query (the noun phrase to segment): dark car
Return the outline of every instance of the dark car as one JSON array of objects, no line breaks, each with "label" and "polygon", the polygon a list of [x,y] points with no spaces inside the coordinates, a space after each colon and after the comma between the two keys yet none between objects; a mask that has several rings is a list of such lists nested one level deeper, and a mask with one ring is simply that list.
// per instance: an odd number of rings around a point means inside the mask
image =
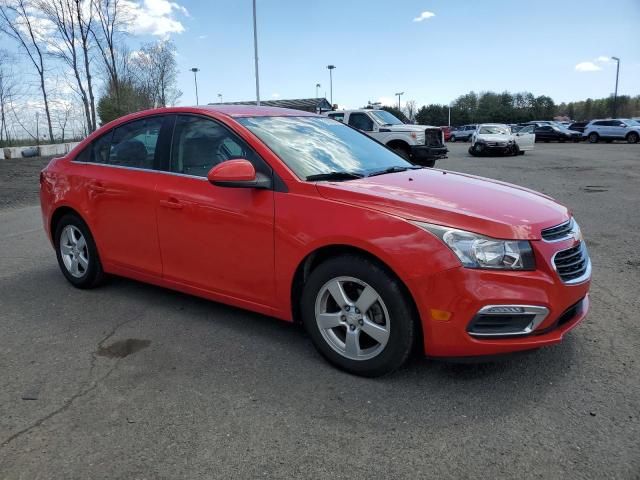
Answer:
[{"label": "dark car", "polygon": [[541,141],[545,142],[556,141],[562,142],[569,141],[579,142],[582,138],[582,134],[580,132],[574,131],[557,126],[547,125],[542,125],[535,128],[534,132],[536,136],[536,141]]},{"label": "dark car", "polygon": [[582,133],[584,132],[586,125],[590,122],[574,122],[576,123],[571,123],[567,128],[570,130]]}]

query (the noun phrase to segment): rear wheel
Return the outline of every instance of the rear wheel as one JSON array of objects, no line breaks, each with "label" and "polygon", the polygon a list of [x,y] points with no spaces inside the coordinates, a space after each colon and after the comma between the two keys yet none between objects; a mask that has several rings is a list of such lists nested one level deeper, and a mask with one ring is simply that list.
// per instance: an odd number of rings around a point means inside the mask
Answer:
[{"label": "rear wheel", "polygon": [[588,139],[590,143],[598,143],[599,139],[599,135],[595,132],[593,132],[588,135]]},{"label": "rear wheel", "polygon": [[456,142],[456,138],[455,135],[451,135],[450,139],[449,140],[449,141],[454,143]]},{"label": "rear wheel", "polygon": [[416,331],[416,325],[412,308],[398,280],[377,263],[362,257],[351,255],[343,255],[326,261],[313,270],[304,287],[301,306],[304,325],[318,351],[330,362],[340,368],[355,374],[372,377],[387,374],[400,367],[407,359],[411,351]]},{"label": "rear wheel", "polygon": [[77,215],[67,214],[61,218],[56,227],[54,235],[54,241],[58,263],[63,274],[71,284],[78,288],[91,288],[97,286],[104,277],[103,271],[94,240],[88,227]]},{"label": "rear wheel", "polygon": [[627,136],[626,138],[627,142],[633,144],[637,143],[640,139],[640,135],[636,132],[630,132]]}]

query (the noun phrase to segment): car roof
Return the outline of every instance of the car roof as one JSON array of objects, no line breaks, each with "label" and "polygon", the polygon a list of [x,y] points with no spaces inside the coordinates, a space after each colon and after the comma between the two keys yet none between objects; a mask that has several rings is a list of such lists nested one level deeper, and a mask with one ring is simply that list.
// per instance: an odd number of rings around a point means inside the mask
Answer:
[{"label": "car roof", "polygon": [[233,117],[266,116],[318,116],[317,114],[300,110],[266,106],[244,105],[209,105],[205,106],[190,107],[191,108],[210,112],[213,111]]}]

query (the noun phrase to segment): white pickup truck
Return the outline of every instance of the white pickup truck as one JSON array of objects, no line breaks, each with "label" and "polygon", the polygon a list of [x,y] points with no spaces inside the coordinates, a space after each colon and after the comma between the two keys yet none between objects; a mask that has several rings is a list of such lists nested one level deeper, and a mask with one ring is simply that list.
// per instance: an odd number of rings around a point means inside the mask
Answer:
[{"label": "white pickup truck", "polygon": [[326,113],[327,116],[360,130],[391,149],[404,158],[415,164],[429,167],[433,167],[438,159],[446,158],[448,151],[444,144],[444,135],[440,128],[431,126],[405,124],[389,112],[384,110],[368,109],[332,111]]}]

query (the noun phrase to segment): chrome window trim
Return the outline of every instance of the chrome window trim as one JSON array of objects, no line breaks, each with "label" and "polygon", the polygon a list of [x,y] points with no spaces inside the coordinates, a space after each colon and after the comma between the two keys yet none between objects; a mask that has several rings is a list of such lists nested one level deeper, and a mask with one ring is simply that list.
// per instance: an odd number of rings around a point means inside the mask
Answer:
[{"label": "chrome window trim", "polygon": [[576,245],[567,249],[560,250],[554,253],[551,259],[551,265],[553,269],[562,283],[566,285],[578,285],[585,282],[590,280],[591,275],[592,271],[592,266],[589,254],[584,241],[580,241],[578,245],[580,245],[581,249],[586,260],[586,266],[584,274],[574,279],[567,281],[562,280],[555,263],[555,259],[556,255],[572,248],[575,248]]},{"label": "chrome window trim", "polygon": [[531,305],[523,305],[504,304],[500,305],[487,305],[481,308],[474,316],[469,324],[470,325],[478,315],[504,315],[504,312],[491,312],[491,309],[498,308],[520,308],[524,310],[520,314],[535,314],[534,318],[528,326],[522,330],[516,332],[502,333],[485,333],[467,332],[470,336],[480,338],[502,337],[521,336],[530,334],[546,319],[549,313],[549,309],[547,307]]},{"label": "chrome window trim", "polygon": [[198,176],[168,171],[134,167],[125,166],[108,164],[95,162],[85,162],[81,161],[71,160],[70,163],[81,165],[93,165],[97,166],[113,168],[154,173],[165,174],[184,177],[208,181],[207,177]]}]

